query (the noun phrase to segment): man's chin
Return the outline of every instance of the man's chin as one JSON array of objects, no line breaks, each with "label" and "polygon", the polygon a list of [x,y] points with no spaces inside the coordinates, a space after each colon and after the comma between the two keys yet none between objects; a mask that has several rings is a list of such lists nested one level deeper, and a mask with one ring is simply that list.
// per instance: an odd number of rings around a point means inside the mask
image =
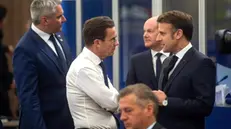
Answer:
[{"label": "man's chin", "polygon": [[147,43],[146,43],[143,45],[147,48],[151,48],[152,45]]},{"label": "man's chin", "polygon": [[130,126],[125,126],[126,129],[134,129]]},{"label": "man's chin", "polygon": [[168,52],[170,51],[165,47],[163,47],[162,51],[167,53]]}]

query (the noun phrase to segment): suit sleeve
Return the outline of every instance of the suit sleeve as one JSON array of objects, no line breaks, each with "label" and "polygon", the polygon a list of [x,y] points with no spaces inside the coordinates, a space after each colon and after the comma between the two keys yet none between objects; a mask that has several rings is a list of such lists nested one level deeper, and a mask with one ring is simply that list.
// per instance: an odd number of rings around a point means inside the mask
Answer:
[{"label": "suit sleeve", "polygon": [[132,57],[130,61],[129,71],[128,72],[126,82],[126,86],[134,84],[137,82],[136,73],[134,65],[135,60],[134,62],[134,57]]},{"label": "suit sleeve", "polygon": [[204,59],[201,63],[197,69],[192,76],[191,81],[191,85],[193,90],[193,94],[192,98],[188,98],[186,99],[180,98],[168,97],[168,106],[165,108],[168,110],[172,113],[176,113],[181,112],[180,114],[182,114],[188,116],[206,116],[210,115],[211,111],[212,111],[215,99],[215,95],[216,75],[216,68],[214,63],[209,59]]},{"label": "suit sleeve", "polygon": [[21,112],[20,116],[25,122],[19,124],[23,124],[25,125],[20,125],[25,129],[46,129],[46,128],[41,111],[39,98],[38,95],[38,72],[36,68],[36,59],[31,55],[33,54],[26,51],[22,48],[18,47],[14,52],[13,63],[15,79],[18,95],[21,108]]}]

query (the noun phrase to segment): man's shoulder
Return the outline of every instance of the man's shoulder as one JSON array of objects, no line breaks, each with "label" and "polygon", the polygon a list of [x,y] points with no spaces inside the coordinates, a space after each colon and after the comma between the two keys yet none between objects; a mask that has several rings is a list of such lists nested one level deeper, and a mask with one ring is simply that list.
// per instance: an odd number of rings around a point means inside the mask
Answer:
[{"label": "man's shoulder", "polygon": [[32,47],[30,46],[34,43],[32,42],[33,40],[32,32],[30,31],[29,31],[27,32],[22,36],[18,42],[16,47],[20,46],[21,47]]},{"label": "man's shoulder", "polygon": [[198,51],[197,49],[193,48],[192,47],[192,52],[194,52],[193,57],[192,57],[194,61],[198,62],[207,61],[211,61],[212,63],[212,60],[206,55]]},{"label": "man's shoulder", "polygon": [[95,65],[91,60],[82,53],[80,53],[72,63],[71,67],[73,67],[78,68],[76,70],[78,71],[86,69],[94,69]]},{"label": "man's shoulder", "polygon": [[150,56],[151,53],[150,50],[145,50],[147,51],[142,52],[132,55],[131,59],[135,60],[134,59],[136,60],[139,59],[143,59],[148,56]]}]

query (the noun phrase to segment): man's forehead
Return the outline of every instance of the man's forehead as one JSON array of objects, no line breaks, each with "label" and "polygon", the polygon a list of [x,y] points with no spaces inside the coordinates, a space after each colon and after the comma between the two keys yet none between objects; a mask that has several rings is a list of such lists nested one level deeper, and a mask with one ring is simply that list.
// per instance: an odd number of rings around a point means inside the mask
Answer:
[{"label": "man's forehead", "polygon": [[111,28],[107,28],[106,31],[106,37],[110,38],[114,38],[113,37],[117,36],[117,31],[116,33],[115,27]]}]

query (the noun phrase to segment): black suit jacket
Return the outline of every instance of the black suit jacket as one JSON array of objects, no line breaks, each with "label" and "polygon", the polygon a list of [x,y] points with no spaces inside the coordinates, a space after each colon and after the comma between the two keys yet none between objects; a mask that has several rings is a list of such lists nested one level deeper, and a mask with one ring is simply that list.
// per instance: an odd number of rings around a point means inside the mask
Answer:
[{"label": "black suit jacket", "polygon": [[152,57],[151,50],[147,50],[147,51],[142,52],[134,55],[131,57],[129,70],[127,75],[126,86],[129,85],[139,83],[143,83],[150,87],[153,90],[157,90],[158,88],[158,80],[156,79],[153,67]]},{"label": "black suit jacket", "polygon": [[168,101],[168,105],[165,107],[160,107],[160,109],[157,120],[161,124],[165,127],[169,129],[205,129],[205,117],[209,115],[212,111],[215,98],[216,73],[216,68],[214,62],[206,56],[199,52],[194,48],[190,48],[186,53],[172,73],[165,87],[161,86],[163,79],[163,70],[168,64],[171,58],[171,56],[164,61],[160,77],[159,84],[159,89],[163,90],[167,96]]},{"label": "black suit jacket", "polygon": [[[20,39],[14,52],[13,62],[15,79],[20,105],[20,115],[19,128],[22,129],[74,129],[74,124],[69,109],[66,96],[66,76],[68,69],[64,69],[60,64],[56,55],[53,51],[41,37],[31,29]],[[67,44],[61,35],[56,37],[62,47],[64,53],[66,58],[66,63],[69,68],[72,61],[72,57],[69,48]]]}]

